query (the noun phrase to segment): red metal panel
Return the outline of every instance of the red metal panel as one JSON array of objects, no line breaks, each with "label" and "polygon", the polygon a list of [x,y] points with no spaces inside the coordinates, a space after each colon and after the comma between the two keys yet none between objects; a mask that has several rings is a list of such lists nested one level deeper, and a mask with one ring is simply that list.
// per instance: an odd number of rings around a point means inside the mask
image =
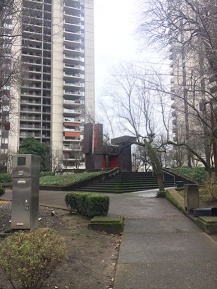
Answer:
[{"label": "red metal panel", "polygon": [[116,168],[114,167],[119,167],[119,161],[118,156],[110,156],[109,159],[109,167]]},{"label": "red metal panel", "polygon": [[106,156],[103,156],[103,163],[102,161],[103,168],[106,168]]},{"label": "red metal panel", "polygon": [[65,137],[80,137],[80,132],[73,132],[68,131],[64,132]]},{"label": "red metal panel", "polygon": [[64,126],[80,126],[80,123],[72,122],[64,122]]},{"label": "red metal panel", "polygon": [[97,154],[102,154],[103,148],[103,128],[102,124],[98,124],[100,123],[94,125],[94,141],[93,139],[94,153]]}]

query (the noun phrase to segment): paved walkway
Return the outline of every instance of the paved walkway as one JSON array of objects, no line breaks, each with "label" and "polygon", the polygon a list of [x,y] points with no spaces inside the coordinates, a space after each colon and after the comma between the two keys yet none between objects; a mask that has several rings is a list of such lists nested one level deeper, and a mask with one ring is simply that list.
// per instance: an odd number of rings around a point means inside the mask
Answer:
[{"label": "paved walkway", "polygon": [[[114,289],[185,289],[189,288],[194,289],[213,289],[217,287],[217,244],[207,235],[203,232],[189,219],[180,212],[165,199],[154,198],[155,191],[146,193],[148,192],[131,193],[119,195],[110,195],[110,214],[117,214],[125,217],[125,229],[123,235],[117,267]],[[64,200],[65,192],[45,192],[40,192],[40,203],[46,204],[52,206],[65,207]],[[4,197],[10,199],[10,191]]]},{"label": "paved walkway", "polygon": [[184,289],[188,288],[195,289],[200,289],[217,288],[217,244],[207,235],[203,232],[190,220],[165,199],[153,198],[147,198],[148,193],[131,193],[112,197],[111,208],[111,212],[118,213],[125,216],[125,229],[123,235],[118,262],[115,281],[114,289]]}]

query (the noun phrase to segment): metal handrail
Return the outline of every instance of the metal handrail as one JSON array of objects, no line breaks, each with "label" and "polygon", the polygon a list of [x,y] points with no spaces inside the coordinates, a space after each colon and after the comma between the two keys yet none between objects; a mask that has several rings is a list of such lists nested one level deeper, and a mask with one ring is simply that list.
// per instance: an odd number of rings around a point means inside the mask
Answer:
[{"label": "metal handrail", "polygon": [[175,176],[173,174],[166,171],[163,170],[165,169],[162,169],[163,173],[163,182],[164,180],[164,175],[165,173],[173,177],[174,183],[174,187],[175,185]]}]

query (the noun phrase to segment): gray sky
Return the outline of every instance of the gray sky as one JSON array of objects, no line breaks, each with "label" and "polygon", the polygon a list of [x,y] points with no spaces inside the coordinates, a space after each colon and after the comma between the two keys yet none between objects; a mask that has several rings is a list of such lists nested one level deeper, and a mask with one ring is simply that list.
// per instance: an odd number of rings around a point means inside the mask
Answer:
[{"label": "gray sky", "polygon": [[109,73],[109,68],[114,65],[120,62],[121,60],[130,61],[136,57],[138,47],[136,42],[135,31],[137,27],[137,18],[135,13],[136,9],[136,4],[139,1],[133,0],[95,0],[95,70],[96,92],[96,97],[99,97],[100,91]]}]

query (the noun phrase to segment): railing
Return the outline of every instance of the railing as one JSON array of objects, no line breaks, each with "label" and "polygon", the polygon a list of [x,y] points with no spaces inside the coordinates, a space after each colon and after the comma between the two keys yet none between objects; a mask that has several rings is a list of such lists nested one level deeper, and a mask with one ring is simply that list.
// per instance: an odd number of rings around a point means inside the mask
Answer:
[{"label": "railing", "polygon": [[163,183],[165,179],[165,174],[167,174],[173,177],[174,186],[176,186],[175,176],[172,174],[166,171],[165,172],[162,168],[163,174]]}]

